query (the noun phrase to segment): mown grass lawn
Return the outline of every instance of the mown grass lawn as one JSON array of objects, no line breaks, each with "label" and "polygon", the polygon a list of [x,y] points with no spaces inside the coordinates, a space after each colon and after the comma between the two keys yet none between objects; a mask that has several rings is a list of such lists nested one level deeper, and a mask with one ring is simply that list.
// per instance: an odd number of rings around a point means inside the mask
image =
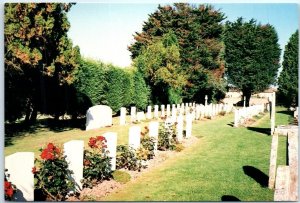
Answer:
[{"label": "mown grass lawn", "polygon": [[[200,139],[193,146],[181,152],[175,157],[169,159],[159,167],[142,176],[135,181],[128,183],[122,190],[110,195],[102,200],[107,201],[215,201],[230,200],[253,201],[273,201],[273,191],[267,188],[271,140],[271,136],[268,135],[270,124],[268,115],[266,115],[249,128],[232,128],[233,114],[219,118],[215,120],[204,122],[199,122],[193,126],[193,135]],[[279,164],[285,164],[285,155],[286,138],[281,137],[279,143],[280,147],[279,152]],[[283,108],[278,108],[277,119],[277,124],[287,124],[289,119],[289,115],[287,115]]]},{"label": "mown grass lawn", "polygon": [[[232,128],[233,114],[232,114],[209,121],[198,121],[193,124],[193,135],[199,138],[193,145],[172,157],[167,160],[158,167],[144,174],[137,179],[126,184],[123,189],[106,197],[104,201],[213,201],[230,200],[253,201],[273,201],[273,191],[267,188],[271,140],[271,136],[269,136],[270,126],[269,115],[265,115],[248,128],[243,127],[237,128]],[[13,138],[11,145],[5,147],[5,156],[20,151],[33,151],[38,156],[38,149],[47,143],[52,142],[62,144],[70,140],[76,139],[85,140],[86,145],[90,136],[100,135],[105,132],[112,131],[118,133],[118,144],[126,144],[128,141],[128,131],[129,125],[122,127],[115,125],[112,127],[99,130],[84,131],[77,129],[59,132],[55,132],[41,129],[34,134],[29,133],[25,136]],[[278,164],[286,164],[286,137],[280,137],[279,141]],[[276,124],[286,124],[291,121],[289,113],[283,108],[277,107]],[[141,126],[147,125],[147,123],[142,123]]]}]

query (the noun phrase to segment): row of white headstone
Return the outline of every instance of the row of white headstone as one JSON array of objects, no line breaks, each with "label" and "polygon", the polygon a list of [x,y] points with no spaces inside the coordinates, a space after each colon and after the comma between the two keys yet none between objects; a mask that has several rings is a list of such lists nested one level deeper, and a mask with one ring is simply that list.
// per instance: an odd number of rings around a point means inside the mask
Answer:
[{"label": "row of white headstone", "polygon": [[[172,104],[172,110],[170,104],[166,104],[166,112],[165,109],[165,105],[161,105],[160,112],[159,116],[159,106],[154,104],[154,111],[152,115],[152,106],[148,106],[146,116],[145,116],[144,112],[137,112],[135,107],[131,107],[130,116],[130,123],[138,122],[143,120],[148,119],[171,118],[176,121],[176,117],[181,115],[181,116],[185,115],[192,114],[193,120],[199,120],[205,118],[212,118],[219,114],[219,113],[223,111],[226,113],[228,113],[232,111],[233,106],[228,104],[213,104],[205,105],[193,103],[185,103],[180,104]],[[126,125],[126,116],[127,112],[125,107],[122,107],[120,111],[120,125]]]},{"label": "row of white headstone", "polygon": [[[15,201],[34,201],[34,176],[32,172],[32,168],[34,167],[34,152],[19,152],[5,157],[5,167],[10,175],[10,181],[18,187],[18,191],[15,196]],[[83,177],[83,163],[84,141],[80,140],[73,140],[64,144],[64,154],[67,160],[69,169],[73,171],[72,176],[76,183],[77,190],[81,190],[82,185],[80,181]],[[107,141],[107,150],[109,151],[109,155],[111,159],[111,169],[114,170],[116,169],[116,160],[117,138],[117,133],[113,132],[108,132],[103,134]],[[129,128],[129,146],[136,150],[140,147],[141,131],[141,126],[133,126]],[[154,138],[155,142],[154,152],[156,153],[157,149],[159,130],[159,122],[155,121],[151,121],[148,126],[149,130],[149,136]],[[176,120],[176,132],[178,141],[181,142],[183,139],[183,131],[184,125],[183,116],[178,116]],[[186,114],[186,138],[191,137],[192,133],[192,119],[191,114]],[[171,119],[167,119],[163,125],[168,126],[175,121]]]},{"label": "row of white headstone", "polygon": [[263,104],[260,104],[251,106],[247,107],[244,107],[240,109],[235,109],[234,114],[234,127],[238,127],[240,125],[244,124],[247,120],[252,118],[254,116],[260,114],[258,113],[263,113],[265,109],[265,105]]}]

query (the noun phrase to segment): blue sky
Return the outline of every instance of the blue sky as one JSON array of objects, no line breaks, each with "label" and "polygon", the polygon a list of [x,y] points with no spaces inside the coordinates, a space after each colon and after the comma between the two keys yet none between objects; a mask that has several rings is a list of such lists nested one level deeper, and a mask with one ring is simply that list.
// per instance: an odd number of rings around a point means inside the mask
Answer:
[{"label": "blue sky", "polygon": [[[68,14],[68,18],[71,24],[71,28],[68,34],[73,41],[74,45],[79,45],[83,56],[100,60],[104,62],[109,63],[123,67],[129,66],[131,62],[130,53],[127,48],[133,41],[133,33],[142,31],[143,22],[148,20],[148,15],[156,10],[158,5],[157,3],[94,3],[77,3]],[[298,4],[268,3],[258,3],[254,4],[248,3],[232,3],[220,4],[213,4],[215,9],[220,9],[227,17],[226,21],[235,21],[238,17],[242,17],[246,20],[254,19],[263,24],[269,23],[274,26],[278,34],[281,49],[283,50],[289,38],[299,27],[298,16]]]}]

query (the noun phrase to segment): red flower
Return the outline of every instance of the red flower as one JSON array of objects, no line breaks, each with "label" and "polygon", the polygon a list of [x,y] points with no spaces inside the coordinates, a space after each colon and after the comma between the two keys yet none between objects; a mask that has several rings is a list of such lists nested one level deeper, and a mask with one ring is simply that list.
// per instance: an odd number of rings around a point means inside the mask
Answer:
[{"label": "red flower", "polygon": [[101,136],[97,136],[96,138],[97,140],[103,142],[101,141],[106,141],[105,137]]},{"label": "red flower", "polygon": [[86,166],[90,165],[91,162],[89,160],[85,159],[84,162],[85,167]]},{"label": "red flower", "polygon": [[97,143],[97,139],[93,137],[92,136],[89,140],[89,141],[88,145],[92,148],[98,148],[98,145],[95,143]]},{"label": "red flower", "polygon": [[53,143],[49,143],[47,146],[47,147],[49,150],[53,150],[55,147]]},{"label": "red flower", "polygon": [[10,197],[10,199],[13,195],[13,188],[11,187],[9,188],[5,191],[6,195]]},{"label": "red flower", "polygon": [[14,190],[13,192],[13,189],[11,183],[7,181],[6,180],[4,184],[5,188],[5,195],[6,195],[11,198],[12,198]]},{"label": "red flower", "polygon": [[7,181],[6,180],[4,185],[6,190],[7,189],[11,187],[11,183]]},{"label": "red flower", "polygon": [[33,167],[32,170],[33,175],[34,174],[37,173],[36,167]]}]

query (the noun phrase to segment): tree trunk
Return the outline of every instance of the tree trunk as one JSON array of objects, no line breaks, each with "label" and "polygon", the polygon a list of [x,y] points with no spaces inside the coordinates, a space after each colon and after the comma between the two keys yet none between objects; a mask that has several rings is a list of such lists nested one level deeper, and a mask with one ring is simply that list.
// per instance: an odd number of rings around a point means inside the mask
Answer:
[{"label": "tree trunk", "polygon": [[246,99],[246,103],[245,106],[248,107],[249,105],[251,94],[251,90],[245,89],[243,91],[243,96],[242,100],[244,101],[244,97]]},{"label": "tree trunk", "polygon": [[36,122],[37,116],[37,108],[38,107],[34,106],[30,116],[30,122],[32,123]]}]

